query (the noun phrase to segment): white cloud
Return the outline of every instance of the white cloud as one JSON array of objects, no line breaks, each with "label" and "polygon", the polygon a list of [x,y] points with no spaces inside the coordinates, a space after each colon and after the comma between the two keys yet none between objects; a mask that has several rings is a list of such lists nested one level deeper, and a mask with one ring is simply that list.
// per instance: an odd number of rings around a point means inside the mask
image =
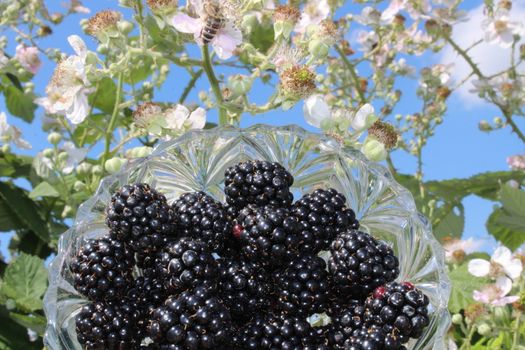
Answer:
[{"label": "white cloud", "polygon": [[[499,72],[510,65],[511,48],[505,49],[495,44],[489,44],[484,41],[470,50],[469,54],[478,65],[484,74],[489,75]],[[486,17],[484,14],[484,6],[482,5],[468,12],[467,16],[468,21],[460,23],[455,25],[452,36],[455,41],[460,47],[465,48],[484,38],[484,32],[482,28],[482,22]],[[442,64],[454,63],[452,70],[452,78],[456,84],[464,79],[472,70],[462,57],[458,56],[454,50],[448,45],[443,51],[440,59]],[[475,94],[468,91],[472,89],[472,84],[469,80],[458,90],[458,94],[467,107],[472,107],[485,103]],[[511,20],[520,21],[525,17],[525,3],[515,1],[513,5],[510,15]],[[523,64],[518,67],[521,71],[525,70]]]}]

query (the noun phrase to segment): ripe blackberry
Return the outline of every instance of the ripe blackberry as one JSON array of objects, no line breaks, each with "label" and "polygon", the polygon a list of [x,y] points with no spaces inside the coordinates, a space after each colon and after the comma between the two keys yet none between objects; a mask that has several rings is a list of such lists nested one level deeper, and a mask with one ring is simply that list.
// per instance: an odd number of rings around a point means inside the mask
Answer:
[{"label": "ripe blackberry", "polygon": [[155,262],[155,276],[164,283],[165,287],[169,293],[174,294],[193,288],[199,285],[206,285],[213,288],[216,284],[218,276],[218,264],[206,246],[202,241],[185,237],[168,244],[162,251],[158,253]]},{"label": "ripe blackberry", "polygon": [[204,287],[198,287],[193,292],[185,291],[178,296],[167,299],[163,305],[153,311],[147,328],[148,334],[155,343],[161,345],[160,349],[231,349],[229,346],[231,338],[231,321],[229,313],[226,307]]},{"label": "ripe blackberry", "polygon": [[377,287],[394,280],[399,275],[399,263],[397,258],[393,253],[392,249],[383,242],[375,239],[367,233],[355,230],[349,230],[337,236],[330,246],[331,256],[328,264],[329,270],[334,277],[334,281],[339,287],[346,288],[348,292],[352,293],[357,296],[366,295]]},{"label": "ripe blackberry", "polygon": [[167,294],[163,284],[160,281],[146,277],[140,277],[136,278],[127,292],[126,299],[129,303],[134,305],[135,308],[142,311],[146,314],[150,312],[153,309],[160,306],[167,298]]},{"label": "ripe blackberry", "polygon": [[239,163],[227,169],[225,173],[225,189],[226,199],[228,204],[239,209],[244,207],[249,204],[254,204],[258,206],[272,205],[278,207],[289,207],[293,200],[293,196],[290,191],[290,187],[293,183],[293,177],[283,166],[275,162],[253,160]]},{"label": "ripe blackberry", "polygon": [[346,198],[334,189],[322,190],[324,189],[317,189],[312,193],[304,195],[301,199],[294,203],[291,212],[300,221],[300,231],[301,251],[307,251],[316,252],[328,248],[337,235],[349,229],[357,229],[359,224],[355,217],[355,213],[350,209],[346,207]]},{"label": "ripe blackberry", "polygon": [[292,260],[288,263],[284,269],[275,273],[275,284],[278,290],[278,303],[280,308],[284,313],[294,315],[308,316],[315,313],[325,311],[329,299],[330,285],[325,261],[321,257],[305,255]]},{"label": "ripe blackberry", "polygon": [[76,290],[92,301],[113,300],[118,299],[122,297],[126,286],[130,285],[133,280],[132,271],[135,262],[133,253],[124,243],[106,238],[99,239],[91,239],[82,244],[76,255],[70,262],[69,267],[73,275],[73,283]]},{"label": "ripe blackberry", "polygon": [[175,228],[175,217],[172,210],[167,203],[165,196],[153,189],[148,184],[141,183],[137,184],[129,185],[124,186],[114,193],[106,209],[106,223],[110,230],[110,236],[115,239],[126,242],[136,251],[151,250],[155,250],[162,246],[165,241],[163,236],[172,234]]},{"label": "ripe blackberry", "polygon": [[[410,283],[406,282],[401,284],[396,282],[392,282],[377,288],[373,294],[366,299],[365,305],[367,309],[365,313],[365,322],[369,325],[380,327],[386,332],[390,338],[389,342],[400,346],[411,338],[419,338],[429,323],[428,311],[429,299],[422,291],[416,288]],[[399,349],[393,345],[386,349]]]},{"label": "ripe blackberry", "polygon": [[173,210],[178,217],[179,223],[178,227],[182,231],[182,235],[200,239],[206,243],[214,251],[220,251],[224,245],[225,240],[229,238],[231,234],[231,224],[226,215],[226,212],[221,203],[216,201],[210,196],[203,192],[184,193],[172,206]]},{"label": "ripe blackberry", "polygon": [[96,302],[84,305],[76,316],[76,328],[77,338],[83,349],[92,350],[111,350],[132,349],[138,347],[144,335],[142,331],[137,326],[137,321],[140,317],[139,312],[129,305],[124,303],[113,303]]},{"label": "ripe blackberry", "polygon": [[329,349],[323,343],[323,339],[319,337],[317,333],[310,325],[307,321],[301,318],[269,314],[265,316],[258,315],[254,320],[241,328],[235,335],[233,340],[234,344],[234,349],[245,350],[257,349],[264,350],[268,349],[275,350],[320,350]]},{"label": "ripe blackberry", "polygon": [[265,312],[270,306],[271,301],[270,297],[272,290],[272,286],[270,277],[262,265],[257,263],[240,260],[225,260],[221,259],[219,262],[220,269],[219,288],[221,298],[229,309],[234,319],[243,321],[251,318],[255,314]]},{"label": "ripe blackberry", "polygon": [[238,237],[242,253],[248,260],[263,263],[275,265],[287,260],[296,255],[297,245],[297,221],[294,217],[289,215],[289,211],[284,208],[277,208],[272,206],[258,207],[250,205],[241,210],[237,218],[234,222],[233,231],[234,236]]}]

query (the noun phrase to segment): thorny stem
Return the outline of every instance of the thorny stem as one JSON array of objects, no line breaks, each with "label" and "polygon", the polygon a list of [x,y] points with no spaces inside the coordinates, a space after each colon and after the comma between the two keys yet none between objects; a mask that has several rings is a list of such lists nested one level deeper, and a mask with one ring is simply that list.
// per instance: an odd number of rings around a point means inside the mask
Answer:
[{"label": "thorny stem", "polygon": [[182,94],[179,99],[178,104],[183,104],[189,94],[194,87],[197,81],[201,76],[203,72],[203,69],[200,69],[196,72],[192,72],[192,77],[191,79],[185,88]]},{"label": "thorny stem", "polygon": [[335,46],[336,49],[344,63],[347,67],[355,86],[355,89],[358,95],[359,99],[362,104],[366,104],[366,99],[361,89],[360,88],[360,84],[359,79],[355,71],[355,67],[348,59],[342,50],[339,46]]},{"label": "thorny stem", "polygon": [[105,149],[104,154],[102,158],[102,166],[104,166],[107,159],[110,153],[110,149],[113,132],[116,122],[118,114],[121,97],[123,86],[123,73],[119,73],[118,78],[117,90],[116,93],[115,102],[112,115],[105,134]]},{"label": "thorny stem", "polygon": [[210,83],[213,93],[214,93],[219,110],[219,126],[222,126],[228,124],[227,112],[223,105],[223,98],[222,93],[219,86],[219,83],[214,72],[213,67],[211,63],[209,52],[208,45],[203,45],[201,51],[202,49],[202,56],[203,60],[202,65]]}]

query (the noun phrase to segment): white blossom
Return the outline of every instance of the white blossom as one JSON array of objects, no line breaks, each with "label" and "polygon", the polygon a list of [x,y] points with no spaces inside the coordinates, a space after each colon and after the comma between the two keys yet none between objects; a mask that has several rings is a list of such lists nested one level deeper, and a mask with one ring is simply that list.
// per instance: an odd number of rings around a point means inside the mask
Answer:
[{"label": "white blossom", "polygon": [[375,114],[375,110],[373,106],[367,103],[360,107],[352,117],[350,123],[352,128],[357,131],[362,131],[370,126],[377,120],[377,116]]},{"label": "white blossom", "polygon": [[192,129],[200,129],[204,128],[206,121],[206,111],[200,107],[190,113],[188,108],[180,104],[178,104],[165,112],[165,116],[166,128],[176,131],[184,131]]},{"label": "white blossom", "polygon": [[21,44],[16,47],[15,59],[16,58],[23,68],[32,73],[32,74],[36,74],[41,66],[41,61],[38,55],[39,51],[36,47],[27,47]]},{"label": "white blossom", "polygon": [[517,155],[509,156],[507,159],[507,163],[511,169],[518,170],[525,170],[525,154],[523,155]]},{"label": "white blossom", "polygon": [[30,143],[21,138],[21,132],[18,128],[7,123],[7,116],[4,112],[0,112],[0,142],[9,143],[11,142],[21,149],[31,149],[32,147]]},{"label": "white blossom", "polygon": [[507,276],[511,279],[515,279],[519,277],[522,271],[522,264],[520,259],[513,257],[512,253],[508,248],[501,246],[496,249],[491,257],[490,261],[483,259],[472,259],[468,265],[468,271],[473,275],[478,277],[489,276],[496,278],[503,276]]},{"label": "white blossom", "polygon": [[84,160],[87,154],[88,150],[85,148],[76,148],[74,144],[68,141],[63,143],[62,150],[67,153],[67,158],[64,164],[63,163],[62,171],[64,174],[68,174],[72,172],[79,163]]},{"label": "white blossom", "polygon": [[328,17],[330,13],[330,7],[327,0],[309,0],[306,4],[304,8],[300,19],[295,28],[295,31],[299,33],[305,33],[307,29],[310,25],[318,25],[322,21]]},{"label": "white blossom", "polygon": [[497,279],[496,284],[490,284],[483,287],[480,291],[474,289],[473,296],[473,300],[486,304],[490,304],[494,306],[503,306],[515,302],[519,300],[519,296],[506,296],[512,290],[512,284],[511,280],[505,277],[501,277]]},{"label": "white blossom", "polygon": [[315,94],[306,99],[303,106],[304,117],[307,122],[311,125],[315,127],[320,128],[324,120],[330,119],[331,115],[331,110],[324,96],[319,94]]},{"label": "white blossom", "polygon": [[482,22],[482,26],[485,32],[485,41],[491,44],[496,44],[504,48],[510,48],[514,40],[514,35],[523,35],[523,26],[520,22],[512,21],[510,20],[508,11],[503,9],[498,9],[494,15],[494,16],[486,19]]},{"label": "white blossom", "polygon": [[9,62],[9,58],[6,56],[2,50],[0,50],[0,70],[7,66]]}]

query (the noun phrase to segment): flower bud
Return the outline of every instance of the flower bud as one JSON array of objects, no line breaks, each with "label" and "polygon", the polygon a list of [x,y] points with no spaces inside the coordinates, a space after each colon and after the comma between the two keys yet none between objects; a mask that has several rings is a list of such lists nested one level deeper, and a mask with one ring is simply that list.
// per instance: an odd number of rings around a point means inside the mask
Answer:
[{"label": "flower bud", "polygon": [[452,323],[456,325],[458,325],[462,324],[463,320],[463,318],[461,314],[457,313],[452,316]]},{"label": "flower bud", "polygon": [[287,98],[293,100],[297,100],[310,96],[315,90],[316,86],[315,82],[316,74],[307,66],[303,66],[295,65],[283,71],[280,75],[280,85],[283,95]]},{"label": "flower bud", "polygon": [[62,163],[63,162],[65,162],[69,157],[68,153],[63,151],[58,154],[58,161]]},{"label": "flower bud", "polygon": [[485,120],[483,120],[479,122],[478,127],[480,131],[486,131],[484,132],[492,131],[493,129],[491,125]]},{"label": "flower bud", "polygon": [[48,142],[55,146],[60,142],[62,138],[61,134],[56,132],[52,132],[52,133],[48,135]]},{"label": "flower bud", "polygon": [[52,158],[54,154],[54,150],[53,149],[47,148],[42,151],[42,155],[47,158]]},{"label": "flower bud", "polygon": [[153,149],[150,147],[144,146],[140,146],[142,147],[136,147],[129,150],[128,149],[127,156],[130,158],[139,158],[146,157],[150,155]]},{"label": "flower bud", "polygon": [[120,32],[125,35],[126,35],[133,31],[134,27],[134,24],[130,22],[125,20],[122,20],[117,23],[117,27]]},{"label": "flower bud", "polygon": [[114,157],[106,161],[104,166],[106,171],[111,174],[116,174],[126,162],[126,160],[118,157]]},{"label": "flower bud", "polygon": [[478,326],[477,331],[480,335],[485,336],[486,336],[490,335],[492,331],[490,326],[488,324],[484,323],[482,323],[482,324]]},{"label": "flower bud", "polygon": [[72,217],[74,215],[74,211],[73,207],[69,205],[65,205],[63,210],[61,214],[62,218]]},{"label": "flower bud", "polygon": [[308,50],[311,55],[316,58],[321,59],[325,58],[328,55],[330,47],[326,42],[321,40],[322,39],[313,39],[309,42],[308,46]]},{"label": "flower bud", "polygon": [[84,191],[87,187],[85,183],[77,180],[74,184],[73,187],[76,192],[80,192]]},{"label": "flower bud", "polygon": [[91,171],[93,175],[97,176],[101,176],[103,173],[103,169],[100,165],[96,165],[92,167]]},{"label": "flower bud", "polygon": [[91,164],[84,162],[83,161],[76,169],[76,171],[77,175],[82,176],[89,174],[91,172],[92,166]]},{"label": "flower bud", "polygon": [[298,9],[294,7],[285,5],[276,8],[274,14],[274,28],[275,40],[280,39],[286,40],[290,38],[291,33],[293,30],[300,17],[300,13]]},{"label": "flower bud", "polygon": [[109,53],[109,46],[106,44],[100,44],[97,48],[97,52],[103,55],[105,55]]},{"label": "flower bud", "polygon": [[376,162],[384,160],[387,158],[388,153],[384,144],[370,136],[366,138],[366,139],[361,149],[362,153],[370,160]]},{"label": "flower bud", "polygon": [[10,146],[9,144],[5,144],[3,145],[2,145],[1,149],[2,153],[4,153],[5,154],[10,152]]},{"label": "flower bud", "polygon": [[251,90],[252,84],[252,80],[248,77],[244,75],[238,74],[236,75],[230,76],[230,77],[227,84],[233,96],[239,96],[243,95],[247,93]]}]

